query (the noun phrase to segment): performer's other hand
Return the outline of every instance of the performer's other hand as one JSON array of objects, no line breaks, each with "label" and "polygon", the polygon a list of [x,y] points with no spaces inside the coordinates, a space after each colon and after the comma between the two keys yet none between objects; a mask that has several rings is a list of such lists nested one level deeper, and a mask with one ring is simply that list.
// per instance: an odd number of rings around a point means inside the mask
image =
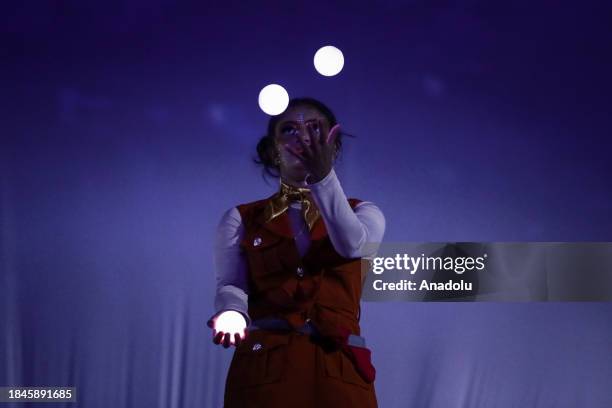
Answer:
[{"label": "performer's other hand", "polygon": [[329,132],[326,132],[322,125],[321,121],[318,121],[316,125],[307,124],[307,128],[309,135],[309,140],[306,140],[302,134],[299,134],[298,141],[301,149],[297,150],[288,144],[283,145],[286,149],[300,160],[309,174],[306,183],[313,184],[323,179],[331,171],[336,153],[335,150],[335,141],[340,129],[340,125],[336,124]]},{"label": "performer's other hand", "polygon": [[247,326],[246,321],[243,315],[237,311],[229,310],[230,311],[225,311],[218,315],[213,321],[213,343],[218,344],[222,344],[226,349],[231,345],[238,346],[242,340],[244,340],[247,334],[246,327]]}]

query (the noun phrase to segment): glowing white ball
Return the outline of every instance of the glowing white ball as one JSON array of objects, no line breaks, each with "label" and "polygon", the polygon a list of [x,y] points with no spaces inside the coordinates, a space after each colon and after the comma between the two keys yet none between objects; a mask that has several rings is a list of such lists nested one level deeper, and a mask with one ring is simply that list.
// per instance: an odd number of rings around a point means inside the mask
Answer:
[{"label": "glowing white ball", "polygon": [[244,317],[241,313],[234,311],[223,311],[217,318],[215,322],[215,330],[218,332],[230,333],[231,337],[232,345],[234,340],[233,335],[235,333],[239,333],[241,337],[244,337],[244,331],[246,327],[246,321]]},{"label": "glowing white ball", "polygon": [[286,90],[282,86],[275,84],[271,84],[266,86],[259,92],[258,102],[260,107],[267,115],[277,115],[285,111],[289,102],[289,96]]},{"label": "glowing white ball", "polygon": [[333,76],[337,74],[342,70],[344,63],[343,53],[337,48],[333,46],[324,46],[317,51],[314,56],[314,64],[315,68],[321,75],[328,76]]}]

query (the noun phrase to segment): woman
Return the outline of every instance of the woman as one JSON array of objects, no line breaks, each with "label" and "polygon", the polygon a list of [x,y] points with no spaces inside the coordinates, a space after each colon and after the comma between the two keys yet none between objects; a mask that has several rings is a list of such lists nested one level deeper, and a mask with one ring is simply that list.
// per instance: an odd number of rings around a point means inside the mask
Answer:
[{"label": "woman", "polygon": [[217,231],[215,262],[217,276],[216,313],[207,323],[213,330],[213,343],[236,347],[228,374],[225,391],[225,407],[377,407],[373,383],[375,371],[359,327],[360,297],[365,276],[361,270],[361,258],[373,255],[384,234],[385,220],[379,208],[371,202],[346,197],[333,168],[333,164],[342,146],[341,134],[334,114],[321,102],[310,98],[292,99],[284,113],[270,118],[267,133],[259,142],[257,148],[260,163],[268,174],[281,177],[279,191],[270,197],[231,208],[223,216]]}]

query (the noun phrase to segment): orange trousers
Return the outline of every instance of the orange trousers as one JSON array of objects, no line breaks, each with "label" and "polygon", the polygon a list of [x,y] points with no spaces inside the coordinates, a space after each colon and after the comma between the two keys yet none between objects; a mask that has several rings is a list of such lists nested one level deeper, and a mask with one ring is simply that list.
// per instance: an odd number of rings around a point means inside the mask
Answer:
[{"label": "orange trousers", "polygon": [[262,330],[253,330],[235,350],[228,373],[225,390],[224,401],[224,408],[278,408],[282,407],[303,408],[377,408],[377,404],[374,384],[365,382],[356,370],[351,360],[341,350],[327,351],[307,335],[297,332],[286,332]]}]

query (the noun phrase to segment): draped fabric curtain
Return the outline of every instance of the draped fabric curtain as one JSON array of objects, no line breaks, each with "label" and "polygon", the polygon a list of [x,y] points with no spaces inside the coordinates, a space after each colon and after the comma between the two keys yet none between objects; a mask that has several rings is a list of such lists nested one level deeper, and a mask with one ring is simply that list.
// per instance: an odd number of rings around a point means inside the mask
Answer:
[{"label": "draped fabric curtain", "polygon": [[[207,200],[196,194],[177,203],[178,194],[168,185],[156,184],[154,190],[167,190],[153,203],[149,202],[151,191],[134,184],[121,191],[92,191],[83,186],[48,197],[51,191],[33,191],[32,186],[40,175],[27,177],[15,167],[2,177],[1,371],[0,386],[76,386],[79,407],[221,407],[224,382],[232,351],[212,344],[210,330],[203,324],[212,311],[213,280],[211,256],[212,239],[220,208],[208,212],[198,208]],[[612,401],[609,385],[612,380],[612,303],[452,303],[366,302],[362,308],[362,331],[372,349],[378,373],[376,385],[380,407],[549,407],[609,407]],[[120,205],[99,205],[110,195],[125,195]],[[388,208],[387,219],[397,218],[400,208]]]},{"label": "draped fabric curtain", "polygon": [[[268,197],[276,188],[275,180],[266,185],[253,159],[259,138],[265,135],[269,119],[257,106],[258,93],[267,83],[283,83],[291,97],[313,96],[332,108],[346,136],[335,170],[348,196],[374,202],[385,214],[387,242],[610,241],[612,232],[610,173],[610,8],[610,3],[560,5],[533,1],[523,11],[508,2],[405,2],[386,0],[374,2],[313,1],[299,12],[281,2],[207,1],[5,2],[0,17],[2,60],[0,103],[0,386],[76,386],[78,403],[47,405],[90,408],[155,407],[221,408],[226,373],[233,352],[214,345],[205,323],[214,311],[213,236],[221,215],[234,205]],[[363,302],[361,323],[377,371],[376,390],[381,408],[612,407],[612,303]],[[323,79],[311,65],[317,46],[337,45],[346,57],[342,73]]]}]

